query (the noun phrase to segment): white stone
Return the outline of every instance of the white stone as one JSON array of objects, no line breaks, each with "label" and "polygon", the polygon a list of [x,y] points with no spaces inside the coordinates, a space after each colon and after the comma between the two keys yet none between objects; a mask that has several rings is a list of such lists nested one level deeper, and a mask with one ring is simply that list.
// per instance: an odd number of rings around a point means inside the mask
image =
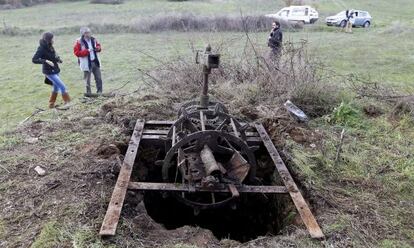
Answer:
[{"label": "white stone", "polygon": [[37,143],[39,140],[39,138],[35,137],[29,137],[25,139],[25,142],[31,144]]},{"label": "white stone", "polygon": [[39,176],[43,176],[47,173],[46,172],[42,167],[38,166],[37,165],[34,169]]}]

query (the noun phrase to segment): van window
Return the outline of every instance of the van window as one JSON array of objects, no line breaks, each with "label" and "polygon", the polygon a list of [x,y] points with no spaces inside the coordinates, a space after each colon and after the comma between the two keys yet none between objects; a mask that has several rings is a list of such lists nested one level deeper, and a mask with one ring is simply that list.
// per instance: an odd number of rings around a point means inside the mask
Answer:
[{"label": "van window", "polygon": [[305,15],[305,9],[294,9],[293,8],[292,13],[291,15],[294,16],[301,16]]},{"label": "van window", "polygon": [[289,10],[283,10],[279,15],[279,16],[286,17],[289,15]]},{"label": "van window", "polygon": [[367,13],[365,12],[360,12],[360,16],[362,17],[366,17],[367,15]]}]

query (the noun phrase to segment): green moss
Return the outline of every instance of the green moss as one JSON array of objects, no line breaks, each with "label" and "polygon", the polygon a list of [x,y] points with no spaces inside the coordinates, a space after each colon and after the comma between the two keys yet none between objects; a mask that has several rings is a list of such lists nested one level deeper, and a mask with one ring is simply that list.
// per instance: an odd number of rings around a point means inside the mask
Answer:
[{"label": "green moss", "polygon": [[61,234],[56,222],[52,221],[45,224],[42,229],[40,233],[36,238],[34,243],[32,244],[31,248],[52,248],[57,247],[59,243],[59,239]]},{"label": "green moss", "polygon": [[17,135],[1,135],[0,133],[0,149],[9,149],[16,145],[17,145],[23,142],[23,140],[21,136]]},{"label": "green moss", "polygon": [[351,219],[348,215],[339,215],[333,223],[324,227],[324,231],[328,234],[331,233],[340,232],[346,229],[350,225]]},{"label": "green moss", "polygon": [[78,230],[72,237],[72,243],[74,247],[83,247],[98,248],[105,247],[109,248],[112,247],[116,247],[114,246],[104,246],[104,245],[98,237],[97,233],[91,230],[91,229],[86,228],[84,229]]},{"label": "green moss", "polygon": [[407,242],[402,241],[398,240],[396,240],[384,239],[386,240],[382,240],[380,244],[380,247],[385,248],[411,248],[412,246]]},{"label": "green moss", "polygon": [[6,233],[6,229],[4,221],[1,219],[0,220],[0,239],[3,239]]}]

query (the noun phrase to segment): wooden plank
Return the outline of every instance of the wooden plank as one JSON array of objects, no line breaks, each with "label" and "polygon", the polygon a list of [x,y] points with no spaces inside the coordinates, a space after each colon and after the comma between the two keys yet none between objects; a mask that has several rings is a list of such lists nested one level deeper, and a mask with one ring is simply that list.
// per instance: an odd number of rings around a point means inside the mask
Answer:
[{"label": "wooden plank", "polygon": [[[159,139],[166,138],[167,134],[168,134],[168,130],[146,130],[145,128],[142,139]],[[261,141],[258,134],[255,132],[246,132],[247,139],[249,139],[252,141]]]},{"label": "wooden plank", "polygon": [[140,143],[145,122],[142,120],[137,120],[126,154],[119,174],[115,186],[104,220],[102,224],[101,229],[99,234],[102,236],[111,236],[115,235],[116,230],[119,220],[125,197],[132,172],[139,145]]},{"label": "wooden plank", "polygon": [[[152,126],[150,125],[158,126],[156,125],[161,126],[165,126],[169,127],[173,125],[175,122],[176,121],[162,120],[149,120],[145,122],[146,126]],[[246,124],[245,122],[240,122],[241,127],[242,126]]]},{"label": "wooden plank", "polygon": [[323,239],[324,235],[322,231],[310,209],[302,195],[299,190],[291,175],[270,138],[262,124],[256,124],[255,126],[257,130],[275,165],[278,172],[281,177],[283,182],[288,190],[291,197],[300,215],[310,234],[312,238]]},{"label": "wooden plank", "polygon": [[[226,193],[232,193],[228,187],[207,189],[205,188],[198,188],[194,186],[186,184],[166,183],[161,183],[139,182],[129,182],[128,189],[134,190],[151,191],[162,191],[185,192],[203,192]],[[253,193],[276,194],[281,194],[288,193],[287,187],[283,186],[261,186],[243,185],[239,185],[234,187],[241,193]]]},{"label": "wooden plank", "polygon": [[161,129],[160,130],[154,129],[149,129],[145,128],[143,132],[144,135],[148,134],[149,135],[157,134],[158,135],[164,135],[166,136],[168,134],[169,130]]},{"label": "wooden plank", "polygon": [[170,126],[174,124],[175,122],[176,121],[162,120],[149,120],[144,124],[149,125],[168,125]]}]

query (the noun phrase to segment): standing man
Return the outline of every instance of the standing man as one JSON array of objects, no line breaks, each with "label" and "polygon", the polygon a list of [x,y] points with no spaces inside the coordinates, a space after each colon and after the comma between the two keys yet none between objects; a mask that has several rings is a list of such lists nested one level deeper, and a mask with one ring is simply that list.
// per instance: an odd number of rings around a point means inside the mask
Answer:
[{"label": "standing man", "polygon": [[87,27],[82,27],[80,30],[81,37],[76,41],[74,48],[74,54],[78,57],[78,61],[81,70],[84,74],[84,78],[86,86],[86,91],[85,96],[89,97],[93,96],[90,83],[91,79],[91,74],[93,74],[95,79],[97,94],[101,95],[103,90],[100,66],[100,62],[98,57],[98,53],[101,52],[101,45],[97,41],[91,34],[91,30]]},{"label": "standing man", "polygon": [[346,13],[346,17],[347,19],[345,32],[348,33],[352,33],[352,26],[354,21],[353,16],[354,18],[354,10],[347,10]]},{"label": "standing man", "polygon": [[268,39],[268,45],[271,49],[271,57],[276,61],[278,61],[281,55],[281,52],[283,37],[282,31],[280,29],[280,23],[277,21],[273,21],[272,25],[272,29]]}]

